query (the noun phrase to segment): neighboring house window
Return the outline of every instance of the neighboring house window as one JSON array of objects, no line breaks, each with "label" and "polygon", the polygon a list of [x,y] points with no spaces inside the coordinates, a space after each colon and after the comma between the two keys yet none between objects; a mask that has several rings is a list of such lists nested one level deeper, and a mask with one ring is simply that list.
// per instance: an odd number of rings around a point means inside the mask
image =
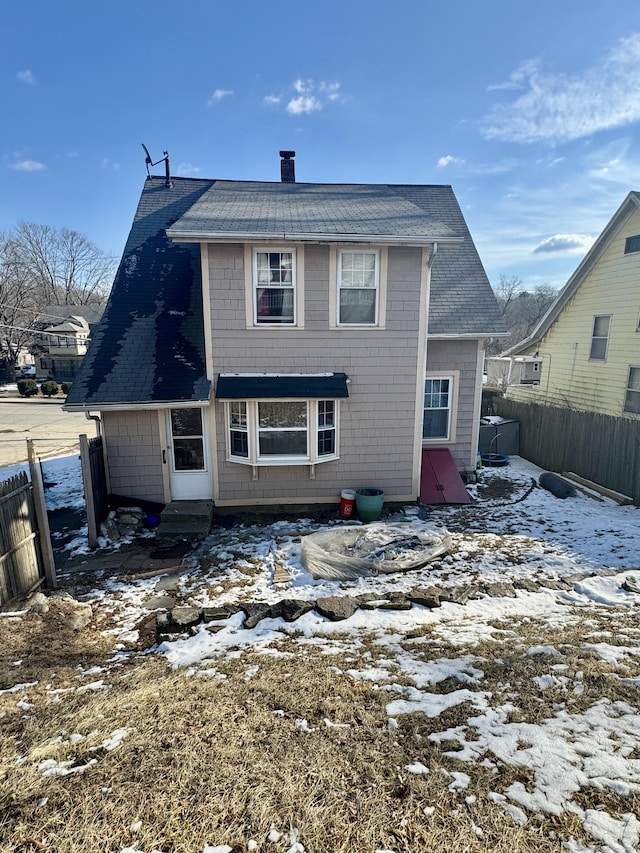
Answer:
[{"label": "neighboring house window", "polygon": [[338,325],[376,325],[378,321],[378,308],[379,272],[378,253],[374,251],[340,251],[338,257]]},{"label": "neighboring house window", "polygon": [[634,235],[626,238],[625,242],[625,246],[624,253],[627,254],[631,253],[640,252],[640,235]]},{"label": "neighboring house window", "polygon": [[295,324],[295,297],[296,277],[295,250],[274,250],[256,249],[253,256],[254,308],[255,324]]},{"label": "neighboring house window", "polygon": [[629,367],[628,380],[625,399],[624,410],[626,412],[640,415],[640,367]]},{"label": "neighboring house window", "polygon": [[598,315],[594,319],[592,338],[589,360],[606,361],[607,349],[610,329],[611,315]]},{"label": "neighboring house window", "polygon": [[229,460],[256,465],[310,464],[337,458],[337,401],[333,400],[249,400],[227,403]]},{"label": "neighboring house window", "polygon": [[423,432],[423,439],[449,439],[450,434],[452,395],[452,377],[435,377],[425,379]]}]

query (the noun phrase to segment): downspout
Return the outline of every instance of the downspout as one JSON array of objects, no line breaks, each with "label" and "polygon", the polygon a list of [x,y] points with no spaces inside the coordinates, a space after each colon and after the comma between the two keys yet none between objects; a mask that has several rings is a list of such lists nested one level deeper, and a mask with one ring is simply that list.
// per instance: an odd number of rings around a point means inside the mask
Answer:
[{"label": "downspout", "polygon": [[96,424],[96,432],[97,436],[101,436],[101,417],[98,415],[91,415],[90,411],[85,411],[85,416],[87,420],[93,420]]},{"label": "downspout", "polygon": [[425,260],[425,249],[423,249],[421,284],[421,298],[419,332],[422,332],[422,338],[418,339],[415,425],[413,487],[413,492],[419,500],[422,459],[422,435],[424,390],[427,366],[429,315],[432,267],[438,251],[438,243],[434,242]]}]

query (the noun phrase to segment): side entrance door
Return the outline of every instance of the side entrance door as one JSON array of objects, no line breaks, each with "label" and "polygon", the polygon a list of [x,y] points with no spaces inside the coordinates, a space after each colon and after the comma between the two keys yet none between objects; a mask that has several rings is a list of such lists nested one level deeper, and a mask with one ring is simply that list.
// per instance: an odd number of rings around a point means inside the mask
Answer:
[{"label": "side entrance door", "polygon": [[167,411],[167,436],[169,455],[171,500],[190,500],[211,499],[212,493],[211,467],[209,457],[207,437],[208,411],[201,408],[176,408]]}]

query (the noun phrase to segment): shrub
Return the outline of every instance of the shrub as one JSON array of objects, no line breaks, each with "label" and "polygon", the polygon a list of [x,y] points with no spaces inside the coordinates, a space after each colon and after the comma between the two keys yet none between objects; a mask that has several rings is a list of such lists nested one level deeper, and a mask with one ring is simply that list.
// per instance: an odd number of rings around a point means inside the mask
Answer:
[{"label": "shrub", "polygon": [[65,396],[68,395],[69,391],[71,390],[72,384],[71,382],[65,382],[61,383],[61,388],[62,392]]},{"label": "shrub", "polygon": [[32,379],[20,379],[17,383],[17,388],[20,395],[26,397],[30,397],[36,395],[38,392],[38,386],[36,381]]},{"label": "shrub", "polygon": [[59,386],[56,382],[51,380],[47,380],[41,384],[41,393],[45,396],[49,397],[53,396],[57,394],[59,390]]}]

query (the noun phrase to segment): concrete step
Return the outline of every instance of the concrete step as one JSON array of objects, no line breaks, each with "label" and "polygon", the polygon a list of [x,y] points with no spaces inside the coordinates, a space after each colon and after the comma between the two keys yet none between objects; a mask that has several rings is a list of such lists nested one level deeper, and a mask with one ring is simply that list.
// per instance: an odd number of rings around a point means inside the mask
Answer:
[{"label": "concrete step", "polygon": [[156,533],[160,537],[195,537],[208,535],[213,520],[213,501],[199,500],[197,501],[174,501],[167,505],[161,514],[161,521]]}]

